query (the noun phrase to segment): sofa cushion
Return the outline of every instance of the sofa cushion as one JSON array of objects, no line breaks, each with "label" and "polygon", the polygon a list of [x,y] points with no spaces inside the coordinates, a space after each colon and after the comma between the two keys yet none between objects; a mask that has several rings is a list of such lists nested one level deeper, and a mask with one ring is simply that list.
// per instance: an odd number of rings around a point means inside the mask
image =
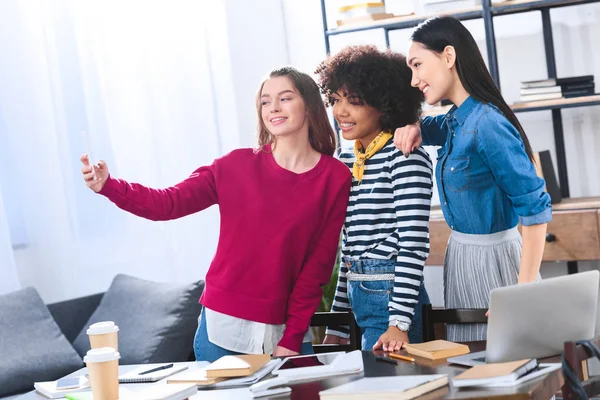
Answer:
[{"label": "sofa cushion", "polygon": [[204,280],[189,284],[158,283],[120,274],[115,277],[110,287],[104,295],[98,307],[72,344],[82,357],[90,348],[89,340],[86,331],[90,324],[101,321],[113,321],[119,326],[118,339],[121,365],[145,363],[155,363],[171,361],[187,361],[193,350],[193,340],[197,325],[197,320],[201,307],[198,302],[204,287]]},{"label": "sofa cushion", "polygon": [[43,381],[54,380],[73,372],[83,366],[83,361],[63,334],[53,319],[48,309],[34,288],[27,288],[0,296],[0,397],[33,389],[34,381]]}]

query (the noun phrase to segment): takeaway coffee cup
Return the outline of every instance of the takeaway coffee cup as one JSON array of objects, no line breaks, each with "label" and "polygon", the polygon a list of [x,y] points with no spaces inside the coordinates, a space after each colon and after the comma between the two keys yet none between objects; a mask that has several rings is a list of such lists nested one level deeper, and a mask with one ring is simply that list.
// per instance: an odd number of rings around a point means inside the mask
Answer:
[{"label": "takeaway coffee cup", "polygon": [[118,351],[118,335],[119,327],[112,321],[105,321],[92,324],[87,330],[86,332],[89,338],[91,347],[93,349],[107,347],[111,347]]},{"label": "takeaway coffee cup", "polygon": [[120,355],[114,348],[107,347],[89,350],[84,358],[88,371],[92,393],[94,400],[117,400],[119,397],[118,362]]}]

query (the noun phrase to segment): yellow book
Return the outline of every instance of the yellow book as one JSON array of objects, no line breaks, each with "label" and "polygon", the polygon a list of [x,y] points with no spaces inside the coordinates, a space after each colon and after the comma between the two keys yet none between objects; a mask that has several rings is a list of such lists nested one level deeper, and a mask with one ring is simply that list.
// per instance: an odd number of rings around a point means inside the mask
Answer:
[{"label": "yellow book", "polygon": [[519,378],[533,370],[537,367],[537,359],[524,359],[522,360],[508,362],[477,365],[471,368],[457,376],[453,380],[455,387],[480,386],[507,384],[516,382]]},{"label": "yellow book", "polygon": [[432,360],[438,360],[470,353],[469,346],[444,340],[435,340],[429,342],[414,344],[406,344],[405,348],[408,353],[416,356]]}]

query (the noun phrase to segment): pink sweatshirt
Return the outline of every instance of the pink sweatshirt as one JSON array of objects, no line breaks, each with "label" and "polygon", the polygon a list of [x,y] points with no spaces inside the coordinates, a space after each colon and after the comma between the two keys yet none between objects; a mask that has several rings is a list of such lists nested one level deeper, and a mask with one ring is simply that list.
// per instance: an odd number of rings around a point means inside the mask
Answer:
[{"label": "pink sweatshirt", "polygon": [[184,181],[165,189],[154,189],[110,177],[100,193],[108,198],[119,207],[136,215],[152,220],[171,220],[203,210],[217,203],[220,209],[220,234],[216,252],[206,276],[206,286],[200,302],[210,309],[239,318],[270,324],[286,324],[286,329],[279,345],[294,351],[300,351],[303,337],[322,296],[322,286],[328,283],[335,262],[341,228],[344,221],[351,183],[351,175],[347,166],[330,156],[322,155],[316,166],[306,173],[297,174],[281,168],[270,153],[241,148],[215,160],[212,165],[199,168]]}]

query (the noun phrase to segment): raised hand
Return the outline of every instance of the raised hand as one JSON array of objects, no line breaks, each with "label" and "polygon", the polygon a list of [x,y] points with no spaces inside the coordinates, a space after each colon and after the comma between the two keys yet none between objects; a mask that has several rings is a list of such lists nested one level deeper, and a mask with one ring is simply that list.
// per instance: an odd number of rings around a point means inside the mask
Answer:
[{"label": "raised hand", "polygon": [[89,161],[89,157],[86,153],[80,157],[83,166],[81,170],[85,182],[88,187],[96,193],[101,191],[105,184],[108,178],[109,174],[108,168],[105,162],[101,160],[95,165],[90,165]]}]

